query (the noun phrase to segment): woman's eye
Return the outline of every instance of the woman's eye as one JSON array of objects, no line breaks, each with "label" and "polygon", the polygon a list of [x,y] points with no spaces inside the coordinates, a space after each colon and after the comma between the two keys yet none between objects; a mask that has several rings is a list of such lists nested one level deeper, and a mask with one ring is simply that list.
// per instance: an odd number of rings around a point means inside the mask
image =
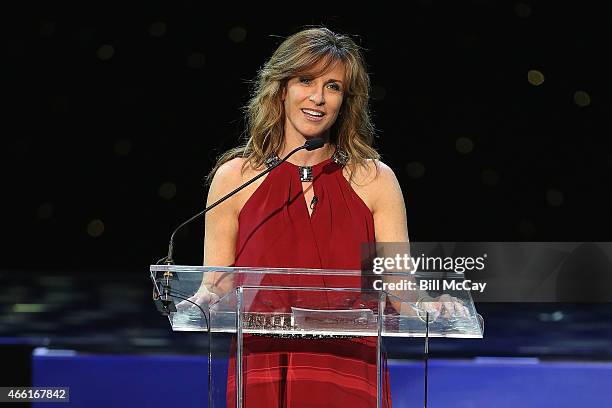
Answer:
[{"label": "woman's eye", "polygon": [[335,83],[330,83],[328,86],[332,89],[338,91],[342,90],[341,89],[339,84]]},{"label": "woman's eye", "polygon": [[299,82],[306,84],[308,84],[313,81],[312,80],[308,78],[301,77],[300,79],[299,77]]}]

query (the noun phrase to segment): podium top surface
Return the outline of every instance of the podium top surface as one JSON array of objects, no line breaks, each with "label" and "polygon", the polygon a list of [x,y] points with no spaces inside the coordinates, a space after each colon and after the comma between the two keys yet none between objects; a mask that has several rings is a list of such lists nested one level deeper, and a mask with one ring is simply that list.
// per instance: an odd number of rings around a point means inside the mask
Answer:
[{"label": "podium top surface", "polygon": [[174,276],[183,277],[186,279],[195,279],[206,273],[217,272],[231,274],[278,275],[303,275],[362,277],[365,273],[372,276],[425,276],[463,279],[463,275],[459,273],[447,272],[417,271],[386,271],[380,272],[364,271],[356,269],[323,269],[299,268],[248,267],[214,266],[188,265],[175,265],[155,264],[150,266],[150,273],[157,273],[171,272],[177,274]]},{"label": "podium top surface", "polygon": [[[358,336],[424,337],[426,332],[432,337],[481,338],[483,334],[483,322],[476,309],[469,291],[445,290],[441,288],[419,288],[418,281],[434,282],[431,272],[412,272],[375,274],[356,270],[331,270],[296,268],[255,268],[175,265],[151,265],[150,270],[156,293],[156,302],[165,301],[173,331],[201,331],[236,333],[238,326],[245,333],[273,335]],[[464,278],[459,273],[449,277],[437,273],[437,277],[460,282]],[[450,304],[453,311],[444,310]],[[425,322],[428,317],[430,323],[427,328]]]}]

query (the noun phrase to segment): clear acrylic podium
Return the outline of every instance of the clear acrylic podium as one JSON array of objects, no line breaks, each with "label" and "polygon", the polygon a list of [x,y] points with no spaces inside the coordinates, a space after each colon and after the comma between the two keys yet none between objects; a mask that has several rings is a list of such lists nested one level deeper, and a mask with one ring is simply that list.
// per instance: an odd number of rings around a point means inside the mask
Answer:
[{"label": "clear acrylic podium", "polygon": [[[428,337],[466,338],[483,338],[483,321],[476,311],[469,291],[444,292],[462,301],[466,309],[462,316],[431,316],[417,301],[419,293],[412,290],[381,290],[381,282],[396,284],[405,281],[417,282],[422,279],[438,279],[431,273],[385,273],[365,277],[361,270],[342,270],[212,267],[168,265],[151,265],[150,270],[154,286],[153,296],[159,311],[168,316],[173,331],[199,331],[208,333],[208,377],[209,407],[226,407],[227,401],[239,408],[249,398],[244,382],[244,341],[258,335],[262,341],[277,339],[341,339],[370,336],[376,343],[376,383],[377,407],[382,407],[382,384],[384,356],[382,342],[385,337],[422,338],[426,353]],[[443,279],[462,279],[462,275],[457,275]]]}]

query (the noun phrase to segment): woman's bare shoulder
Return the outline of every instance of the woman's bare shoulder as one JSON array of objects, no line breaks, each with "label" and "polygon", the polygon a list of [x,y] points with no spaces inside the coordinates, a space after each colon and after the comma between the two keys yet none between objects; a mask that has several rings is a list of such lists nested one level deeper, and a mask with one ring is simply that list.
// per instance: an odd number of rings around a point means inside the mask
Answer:
[{"label": "woman's bare shoulder", "polygon": [[242,182],[246,178],[250,178],[253,174],[257,172],[257,169],[253,168],[246,158],[237,157],[232,159],[231,159],[221,165],[217,170],[213,178],[213,183],[217,179],[225,184],[233,184]]},{"label": "woman's bare shoulder", "polygon": [[213,185],[223,185],[232,184],[232,182],[239,181],[241,177],[244,160],[243,158],[234,158],[219,166],[216,171],[213,177],[211,184]]},{"label": "woman's bare shoulder", "polygon": [[249,165],[245,165],[246,159],[239,157],[229,160],[218,167],[212,179],[209,192],[209,200],[211,199],[219,198],[232,191],[243,183],[243,180],[247,174]]},{"label": "woman's bare shoulder", "polygon": [[367,160],[366,162],[352,166],[350,164],[345,167],[345,177],[355,192],[373,213],[376,209],[380,198],[397,188],[397,182],[393,170],[387,165],[379,160]]},{"label": "woman's bare shoulder", "polygon": [[385,186],[396,179],[395,174],[389,166],[380,160],[369,159],[364,163],[351,166],[353,172],[352,175],[352,182],[359,186],[367,186],[371,188],[376,187]]},{"label": "woman's bare shoulder", "polygon": [[[209,203],[224,196],[239,187],[248,180],[259,174],[260,170],[253,168],[246,158],[238,157],[230,160],[222,164],[217,170],[212,180],[209,192]],[[261,178],[235,194],[235,196],[229,199],[236,211],[238,213],[246,201],[263,180],[263,178]]]}]

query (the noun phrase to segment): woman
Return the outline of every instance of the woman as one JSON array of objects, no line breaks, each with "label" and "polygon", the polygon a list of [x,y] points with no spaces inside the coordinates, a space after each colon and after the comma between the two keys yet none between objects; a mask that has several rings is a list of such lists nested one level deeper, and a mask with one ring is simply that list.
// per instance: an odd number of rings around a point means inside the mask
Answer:
[{"label": "woman", "polygon": [[[372,146],[375,131],[368,112],[369,80],[359,48],[348,36],[337,34],[325,28],[310,28],[287,37],[259,72],[254,93],[247,107],[248,138],[244,146],[228,151],[219,160],[209,177],[211,181],[207,204],[213,203],[309,139],[321,137],[327,141],[322,148],[311,151],[301,150],[268,174],[206,214],[204,257],[204,265],[227,265],[256,267],[291,267],[337,269],[361,269],[360,244],[370,242],[408,242],[405,207],[401,190],[393,171],[379,160],[379,156]],[[319,340],[276,339],[253,336],[244,340],[247,353],[244,396],[246,406],[317,406],[375,407],[376,401],[375,340],[370,338]],[[390,406],[387,379],[384,375],[384,406]],[[203,289],[199,301],[217,296]],[[205,278],[205,285],[214,282],[215,276]],[[228,392],[228,406],[233,403]]]}]

